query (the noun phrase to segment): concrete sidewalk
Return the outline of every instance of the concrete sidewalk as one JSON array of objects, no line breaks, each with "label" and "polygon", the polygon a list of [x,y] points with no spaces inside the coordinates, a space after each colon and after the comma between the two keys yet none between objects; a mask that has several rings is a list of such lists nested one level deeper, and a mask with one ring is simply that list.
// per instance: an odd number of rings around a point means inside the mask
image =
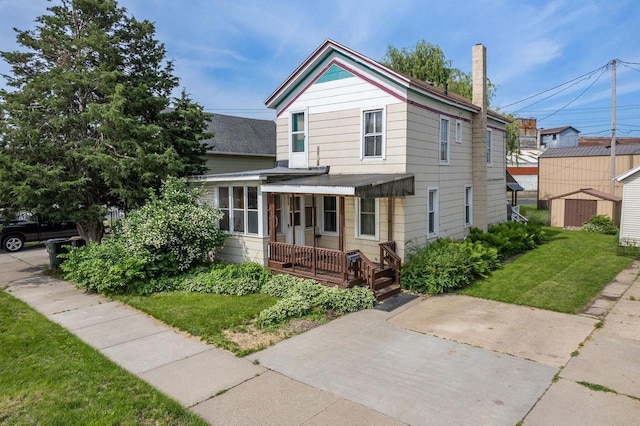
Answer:
[{"label": "concrete sidewalk", "polygon": [[48,266],[48,254],[39,247],[11,254],[0,253],[0,288],[25,302],[48,318],[64,327],[110,359],[192,410],[212,424],[255,424],[290,425],[313,424],[396,425],[400,423],[373,410],[294,380],[204,343],[197,339],[175,331],[166,325],[122,303],[76,289],[71,283],[45,276],[40,273]]},{"label": "concrete sidewalk", "polygon": [[[380,424],[513,424],[524,419],[524,424],[635,424],[640,412],[640,266],[640,262],[618,276],[582,316],[568,315],[458,296],[418,299],[392,312],[373,310],[350,314],[243,359],[198,341],[118,302],[79,291],[69,283],[44,276],[40,273],[49,262],[43,249],[30,249],[14,254],[0,253],[0,288],[21,299],[104,354],[214,424]],[[597,328],[599,318],[604,318],[604,326]]]}]

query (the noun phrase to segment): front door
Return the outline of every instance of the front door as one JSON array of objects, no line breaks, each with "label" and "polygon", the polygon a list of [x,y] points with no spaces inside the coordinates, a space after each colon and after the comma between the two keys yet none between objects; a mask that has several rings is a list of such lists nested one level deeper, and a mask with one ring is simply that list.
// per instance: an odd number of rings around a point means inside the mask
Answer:
[{"label": "front door", "polygon": [[[304,205],[304,197],[298,196],[287,197],[288,212],[287,217],[286,241],[288,244],[305,245],[305,224]],[[293,239],[295,234],[295,240]]]}]

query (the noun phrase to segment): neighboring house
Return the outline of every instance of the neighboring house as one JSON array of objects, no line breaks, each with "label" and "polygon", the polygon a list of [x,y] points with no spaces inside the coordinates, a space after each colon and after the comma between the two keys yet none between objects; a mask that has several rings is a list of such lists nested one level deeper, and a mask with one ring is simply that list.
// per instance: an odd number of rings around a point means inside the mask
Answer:
[{"label": "neighboring house", "polygon": [[209,173],[222,173],[271,168],[275,166],[276,150],[276,126],[274,120],[264,120],[247,118],[218,114],[214,114],[208,124],[207,132],[212,133],[214,137],[200,142],[207,145],[206,164]]},{"label": "neighboring house", "polygon": [[539,131],[540,135],[540,147],[545,148],[561,148],[574,147],[578,146],[579,131],[571,126],[559,127],[546,129],[542,129]]},{"label": "neighboring house", "polygon": [[[595,146],[591,147],[550,148],[538,157],[538,209],[548,209],[548,200],[555,197],[585,188],[590,188],[601,192],[610,193],[611,183],[611,147]],[[616,145],[615,176],[640,165],[640,145]],[[615,181],[615,196],[622,197],[622,183]]]},{"label": "neighboring house", "polygon": [[220,226],[232,234],[219,256],[234,261],[253,260],[271,267],[274,271],[291,273],[345,286],[365,283],[380,293],[390,280],[397,288],[400,264],[407,256],[407,247],[444,237],[464,238],[472,225],[486,230],[489,224],[506,221],[504,127],[509,119],[487,109],[486,72],[486,49],[480,44],[473,48],[474,101],[400,74],[334,41],[327,40],[308,57],[265,102],[268,107],[277,110],[277,167],[271,170],[203,176],[197,179],[208,183],[212,201],[226,213]]},{"label": "neighboring house", "polygon": [[616,180],[623,184],[622,206],[619,241],[620,245],[640,246],[640,166],[637,166],[618,176]]},{"label": "neighboring house", "polygon": [[589,188],[587,188],[556,196],[550,199],[550,225],[557,227],[580,227],[585,223],[589,222],[592,216],[597,215],[605,215],[612,219],[613,223],[618,225],[620,217],[620,209],[622,198],[618,196]]}]

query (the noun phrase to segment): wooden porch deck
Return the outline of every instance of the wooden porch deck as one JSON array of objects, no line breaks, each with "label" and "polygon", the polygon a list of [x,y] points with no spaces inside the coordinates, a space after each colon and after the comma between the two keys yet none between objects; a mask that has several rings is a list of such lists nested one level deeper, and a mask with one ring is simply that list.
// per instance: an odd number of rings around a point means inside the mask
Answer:
[{"label": "wooden porch deck", "polygon": [[275,273],[285,273],[300,277],[313,279],[323,284],[348,288],[358,285],[369,287],[380,301],[400,292],[400,274],[401,262],[395,251],[395,242],[388,242],[380,244],[380,255],[381,263],[377,264],[371,261],[357,249],[344,252],[337,250],[275,242],[269,242],[269,267]]}]

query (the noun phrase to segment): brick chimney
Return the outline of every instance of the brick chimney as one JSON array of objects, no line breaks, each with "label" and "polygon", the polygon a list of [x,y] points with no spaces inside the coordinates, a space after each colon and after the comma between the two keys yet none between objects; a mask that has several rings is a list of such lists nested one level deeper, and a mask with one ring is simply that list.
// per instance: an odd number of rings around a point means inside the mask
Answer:
[{"label": "brick chimney", "polygon": [[480,44],[476,44],[473,48],[472,53],[472,82],[473,86],[472,97],[472,103],[481,109],[473,116],[472,133],[472,170],[473,192],[473,222],[474,226],[485,231],[487,230],[487,150],[486,143],[487,121],[487,84],[486,61],[486,49],[484,45]]}]

